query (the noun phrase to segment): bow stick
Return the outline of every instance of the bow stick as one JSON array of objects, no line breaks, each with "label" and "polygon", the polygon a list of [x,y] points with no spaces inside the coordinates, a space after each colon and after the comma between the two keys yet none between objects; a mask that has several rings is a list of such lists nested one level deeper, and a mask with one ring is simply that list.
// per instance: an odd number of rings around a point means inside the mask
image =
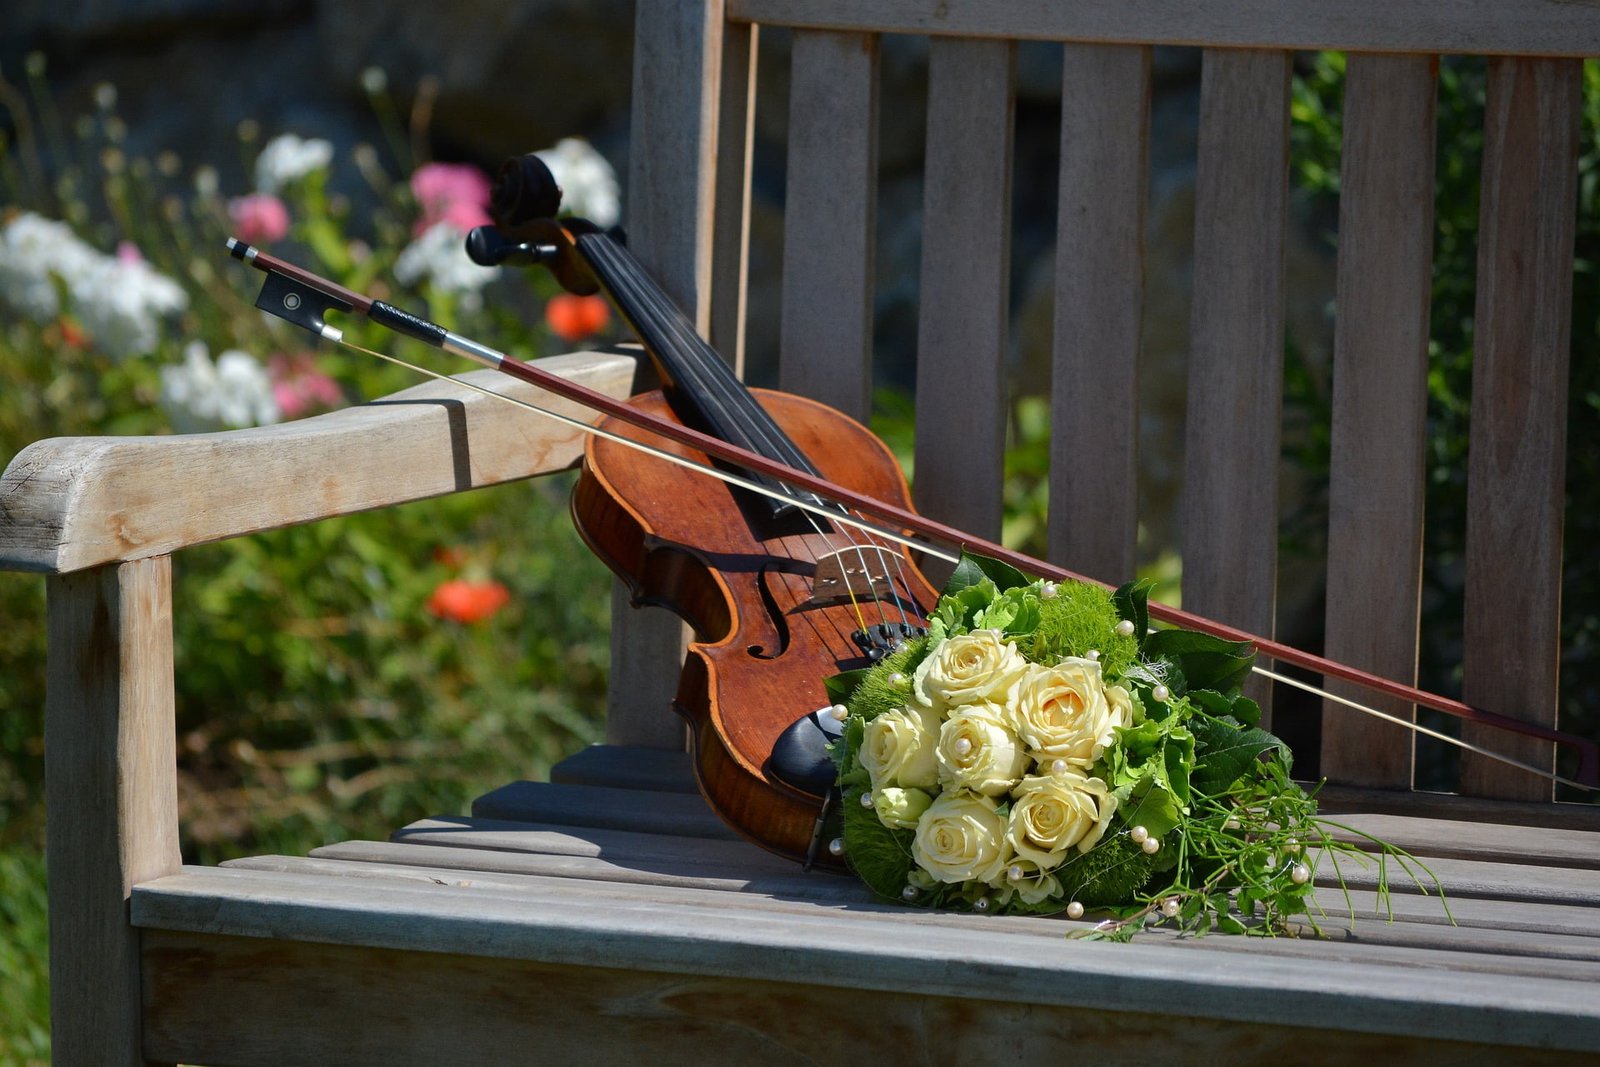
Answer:
[{"label": "bow stick", "polygon": [[[469,359],[624,422],[759,475],[811,492],[938,542],[967,548],[1047,579],[1076,581],[1110,589],[1110,585],[1027,555],[768,458],[676,422],[655,416],[604,394],[514,358],[387,303],[364,296],[230,237],[226,248],[236,258],[268,274],[255,306],[335,343],[343,343],[342,332],[323,318],[328,311],[356,313],[390,330]],[[1363,671],[1358,668],[1167,605],[1151,602],[1147,612],[1154,619],[1256,647],[1266,657],[1464,720],[1570,747],[1579,755],[1576,779],[1558,779],[1591,790],[1600,788],[1600,742],[1469,705],[1461,701]],[[1320,690],[1266,671],[1271,677],[1340,700]],[[1549,778],[1551,774],[1475,749]],[[874,528],[877,532],[904,541],[890,531]]]}]

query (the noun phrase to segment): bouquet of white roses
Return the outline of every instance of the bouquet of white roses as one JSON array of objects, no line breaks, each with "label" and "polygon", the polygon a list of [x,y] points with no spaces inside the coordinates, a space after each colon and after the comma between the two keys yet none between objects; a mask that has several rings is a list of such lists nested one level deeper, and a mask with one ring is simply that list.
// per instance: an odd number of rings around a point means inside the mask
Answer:
[{"label": "bouquet of white roses", "polygon": [[[1312,800],[1290,777],[1291,752],[1259,724],[1260,708],[1238,690],[1253,665],[1252,647],[1180,629],[1149,630],[1144,582],[1112,592],[1084,584],[1031,580],[1005,563],[964,556],[929,621],[928,631],[869,667],[827,681],[844,729],[832,749],[844,806],[842,835],[831,845],[877,894],[913,904],[988,912],[1083,915],[1087,908],[1110,912],[1100,934],[1131,933],[1146,918],[1173,920],[1188,929],[1273,932],[1307,909],[1318,856],[1352,855],[1355,846],[1332,839]],[[1411,858],[1378,842],[1380,852],[1406,865]]]}]

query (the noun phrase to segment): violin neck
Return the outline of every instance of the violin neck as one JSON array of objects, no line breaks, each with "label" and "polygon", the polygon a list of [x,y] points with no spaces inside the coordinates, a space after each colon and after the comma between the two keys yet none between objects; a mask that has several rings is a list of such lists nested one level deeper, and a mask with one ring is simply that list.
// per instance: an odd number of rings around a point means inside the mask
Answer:
[{"label": "violin neck", "polygon": [[[665,383],[664,391],[674,412],[685,424],[761,455],[813,474],[819,473],[737,377],[730,365],[698,334],[692,322],[651,277],[627,249],[604,233],[590,232],[576,235],[575,246],[644,344]],[[787,495],[813,500],[815,495],[786,487],[772,479],[760,479]],[[788,510],[789,505],[768,501],[777,510]]]}]

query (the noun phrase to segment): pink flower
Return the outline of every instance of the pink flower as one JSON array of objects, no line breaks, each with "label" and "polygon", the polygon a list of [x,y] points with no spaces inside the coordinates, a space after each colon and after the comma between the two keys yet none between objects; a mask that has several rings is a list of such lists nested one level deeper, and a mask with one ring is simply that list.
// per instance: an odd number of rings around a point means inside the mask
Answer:
[{"label": "pink flower", "polygon": [[493,581],[474,581],[463,579],[453,579],[440,583],[427,603],[428,610],[436,616],[465,624],[480,622],[490,617],[510,601],[510,593],[503,584]]},{"label": "pink flower", "polygon": [[282,201],[270,194],[256,193],[232,199],[227,204],[228,211],[237,231],[238,238],[247,243],[268,243],[280,240],[287,235],[290,223],[288,210]]},{"label": "pink flower", "polygon": [[273,396],[285,419],[294,419],[316,410],[324,410],[337,407],[345,400],[339,386],[331,378],[317,370],[311,356],[305,352],[290,356],[281,354],[272,356],[268,362],[268,374],[272,384]]},{"label": "pink flower", "polygon": [[491,188],[489,178],[478,168],[465,164],[428,163],[414,171],[410,181],[412,193],[422,212],[415,231],[421,233],[440,221],[448,221],[464,232],[490,221],[487,211]]},{"label": "pink flower", "polygon": [[122,263],[136,264],[144,262],[144,258],[136,245],[132,241],[123,240],[118,243],[115,251],[116,259]]}]

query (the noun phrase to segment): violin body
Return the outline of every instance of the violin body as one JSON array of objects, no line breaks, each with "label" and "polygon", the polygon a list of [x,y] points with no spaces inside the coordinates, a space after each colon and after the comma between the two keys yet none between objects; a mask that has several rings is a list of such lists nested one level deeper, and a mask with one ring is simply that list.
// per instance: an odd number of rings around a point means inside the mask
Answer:
[{"label": "violin body", "polygon": [[[780,855],[805,859],[823,800],[773,776],[769,763],[777,738],[801,717],[831,704],[823,679],[871,663],[860,635],[880,623],[920,625],[938,596],[902,547],[885,543],[860,552],[868,536],[793,508],[776,515],[760,496],[600,437],[591,437],[572,503],[573,518],[584,541],[630,588],[635,604],[666,606],[694,629],[674,705],[692,729],[694,763],[702,792],[717,814],[741,834]],[[892,453],[863,425],[817,402],[780,392],[750,392],[825,478],[909,509],[908,486]],[[656,391],[630,402],[655,414],[674,417],[665,396]],[[618,435],[662,445],[661,441],[614,418],[600,424]],[[705,464],[709,457],[684,446],[667,444],[664,449]],[[857,584],[845,589],[838,576],[840,562]]]}]

